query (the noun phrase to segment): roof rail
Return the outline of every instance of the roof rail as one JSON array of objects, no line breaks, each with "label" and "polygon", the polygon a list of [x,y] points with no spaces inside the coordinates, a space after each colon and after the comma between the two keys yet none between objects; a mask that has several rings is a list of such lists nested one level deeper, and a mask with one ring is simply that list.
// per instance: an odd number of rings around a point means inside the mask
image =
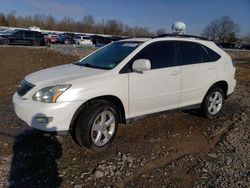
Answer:
[{"label": "roof rail", "polygon": [[168,37],[172,37],[187,38],[192,38],[196,39],[205,40],[209,41],[209,39],[205,37],[197,36],[193,35],[189,35],[175,34],[160,34],[162,35],[158,35],[154,37],[151,38],[157,38]]}]

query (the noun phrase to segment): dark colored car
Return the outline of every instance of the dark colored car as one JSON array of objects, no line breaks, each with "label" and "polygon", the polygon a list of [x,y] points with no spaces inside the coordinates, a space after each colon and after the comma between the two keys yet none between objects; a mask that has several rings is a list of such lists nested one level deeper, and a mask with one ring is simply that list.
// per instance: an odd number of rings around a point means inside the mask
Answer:
[{"label": "dark colored car", "polygon": [[222,48],[229,49],[235,49],[236,48],[236,44],[235,43],[231,43],[230,42],[226,43],[219,43],[219,44]]},{"label": "dark colored car", "polygon": [[93,44],[97,46],[98,47],[100,47],[110,43],[111,41],[112,43],[112,41],[111,37],[105,37],[97,35],[93,35],[91,36]]},{"label": "dark colored car", "polygon": [[63,34],[65,37],[69,37],[74,39],[75,36],[77,36],[73,33],[64,33]]},{"label": "dark colored car", "polygon": [[67,35],[63,34],[61,35],[59,35],[59,37],[56,42],[56,43],[63,44],[75,44],[75,42],[74,38],[71,37]]},{"label": "dark colored car", "polygon": [[13,31],[8,31],[0,34],[0,43],[4,45],[14,44],[31,45],[38,46],[45,45],[45,41],[44,37],[41,32],[36,31],[24,30],[11,30]]},{"label": "dark colored car", "polygon": [[245,44],[241,46],[240,49],[249,50],[250,50],[250,44]]}]

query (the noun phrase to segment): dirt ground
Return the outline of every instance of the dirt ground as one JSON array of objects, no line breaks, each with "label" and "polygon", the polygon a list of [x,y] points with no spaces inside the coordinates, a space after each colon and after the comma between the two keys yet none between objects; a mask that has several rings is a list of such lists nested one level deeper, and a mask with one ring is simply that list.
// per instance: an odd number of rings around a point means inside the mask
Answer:
[{"label": "dirt ground", "polygon": [[[78,57],[71,55],[65,55],[47,48],[0,47],[0,151],[0,187],[124,187],[233,187],[250,187],[250,101],[249,97],[250,91],[250,62],[243,64],[237,64],[237,86],[235,92],[226,102],[221,117],[215,120],[209,120],[202,117],[195,111],[183,111],[167,113],[163,115],[145,119],[128,126],[120,126],[116,137],[111,147],[105,152],[97,153],[81,148],[72,141],[70,136],[60,137],[42,134],[29,128],[14,115],[11,98],[19,82],[27,74],[44,68],[76,61]],[[79,55],[83,56],[88,52],[84,52]]]}]

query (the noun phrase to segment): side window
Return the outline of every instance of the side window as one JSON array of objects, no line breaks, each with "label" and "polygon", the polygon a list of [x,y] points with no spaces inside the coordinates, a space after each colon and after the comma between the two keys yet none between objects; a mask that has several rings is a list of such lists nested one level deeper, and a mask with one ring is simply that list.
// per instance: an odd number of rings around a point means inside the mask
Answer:
[{"label": "side window", "polygon": [[177,61],[179,65],[184,65],[193,64],[202,63],[203,61],[204,49],[202,53],[202,47],[198,44],[191,42],[177,42],[178,44],[177,56],[178,60]]},{"label": "side window", "polygon": [[143,49],[131,60],[131,65],[135,60],[140,59],[149,59],[151,63],[151,69],[156,69],[168,67],[176,65],[175,64],[175,47],[173,43],[174,42],[156,42],[151,44],[150,44]]},{"label": "side window", "polygon": [[211,62],[210,58],[207,52],[203,46],[204,45],[200,45],[201,49],[202,61],[202,62],[206,63],[204,62]]},{"label": "side window", "polygon": [[221,56],[209,48],[205,46],[203,46],[207,53],[211,62],[219,60],[221,57]]},{"label": "side window", "polygon": [[34,36],[33,32],[29,31],[25,31],[25,36],[28,37],[33,37]]},{"label": "side window", "polygon": [[15,36],[19,37],[23,37],[24,35],[24,31],[17,31],[15,34]]}]

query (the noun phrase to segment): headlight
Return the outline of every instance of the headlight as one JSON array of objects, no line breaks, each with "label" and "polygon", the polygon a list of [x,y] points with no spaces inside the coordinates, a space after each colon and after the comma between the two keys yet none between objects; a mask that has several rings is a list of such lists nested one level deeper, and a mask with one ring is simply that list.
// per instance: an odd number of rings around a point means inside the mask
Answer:
[{"label": "headlight", "polygon": [[33,100],[41,102],[50,103],[55,103],[60,95],[66,91],[71,85],[67,85],[69,84],[65,85],[60,85],[48,87],[42,89],[36,93],[34,95],[32,98]]}]

